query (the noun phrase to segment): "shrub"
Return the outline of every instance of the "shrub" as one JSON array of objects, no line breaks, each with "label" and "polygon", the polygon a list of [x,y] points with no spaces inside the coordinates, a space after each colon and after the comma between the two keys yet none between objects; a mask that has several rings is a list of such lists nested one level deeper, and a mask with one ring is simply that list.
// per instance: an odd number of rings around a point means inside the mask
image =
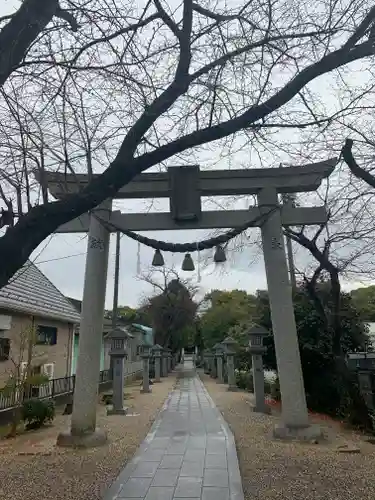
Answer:
[{"label": "shrub", "polygon": [[252,392],[254,391],[253,384],[253,377],[251,372],[238,371],[236,374],[236,384],[239,388],[247,391]]},{"label": "shrub", "polygon": [[269,381],[270,391],[269,393],[273,400],[274,399],[276,401],[281,401],[280,385],[279,378],[277,377],[274,379]]},{"label": "shrub", "polygon": [[102,395],[102,401],[105,405],[109,405],[113,403],[113,394],[111,393],[106,393]]},{"label": "shrub", "polygon": [[55,413],[55,406],[53,400],[47,400],[31,399],[24,402],[22,406],[22,419],[26,424],[26,428],[27,430],[40,428],[48,422],[50,422],[54,419]]}]

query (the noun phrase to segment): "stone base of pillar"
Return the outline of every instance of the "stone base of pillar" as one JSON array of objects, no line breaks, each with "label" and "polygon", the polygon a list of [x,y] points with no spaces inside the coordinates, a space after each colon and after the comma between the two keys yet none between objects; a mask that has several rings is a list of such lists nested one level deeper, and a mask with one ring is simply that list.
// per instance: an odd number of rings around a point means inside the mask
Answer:
[{"label": "stone base of pillar", "polygon": [[280,424],[276,424],[273,430],[273,437],[276,439],[288,441],[313,442],[320,442],[324,440],[324,435],[319,425],[313,424],[306,427],[294,427],[288,426],[283,423],[278,423]]},{"label": "stone base of pillar", "polygon": [[238,391],[238,387],[235,385],[231,385],[233,386],[229,386],[227,390],[230,392],[234,392]]},{"label": "stone base of pillar", "polygon": [[57,439],[56,445],[61,447],[80,448],[92,448],[102,446],[106,444],[108,440],[107,432],[101,429],[97,428],[95,432],[87,433],[79,435],[71,434],[70,430],[59,433]]},{"label": "stone base of pillar", "polygon": [[271,414],[271,409],[270,407],[266,405],[262,406],[256,406],[256,405],[252,407],[252,411],[254,412],[266,414]]},{"label": "stone base of pillar", "polygon": [[151,388],[147,389],[141,389],[140,392],[142,394],[150,393],[152,392]]},{"label": "stone base of pillar", "polygon": [[111,408],[107,409],[107,416],[118,415],[127,415],[128,411],[128,409],[126,406],[125,408],[119,409]]}]

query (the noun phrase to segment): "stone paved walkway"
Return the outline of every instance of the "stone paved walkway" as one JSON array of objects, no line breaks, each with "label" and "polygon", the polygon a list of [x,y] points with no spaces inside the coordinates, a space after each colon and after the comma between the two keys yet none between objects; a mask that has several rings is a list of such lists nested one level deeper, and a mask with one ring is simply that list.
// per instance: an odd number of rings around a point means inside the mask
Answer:
[{"label": "stone paved walkway", "polygon": [[200,380],[193,371],[191,361],[186,361],[176,388],[166,401],[158,419],[154,423],[149,433],[133,458],[127,465],[104,496],[102,500],[128,500],[132,499],[159,500],[244,500],[236,450],[233,435]]}]

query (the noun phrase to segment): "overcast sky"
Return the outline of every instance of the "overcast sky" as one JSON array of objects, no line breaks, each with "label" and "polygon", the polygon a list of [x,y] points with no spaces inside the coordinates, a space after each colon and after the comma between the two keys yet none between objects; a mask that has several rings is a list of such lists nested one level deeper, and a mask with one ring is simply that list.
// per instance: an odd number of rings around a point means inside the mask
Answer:
[{"label": "overcast sky", "polygon": [[[86,235],[65,235],[57,234],[46,240],[31,257],[52,282],[65,294],[78,299],[82,299],[87,239]],[[250,246],[243,251],[230,256],[229,262],[217,269],[212,264],[202,270],[201,288],[203,293],[213,288],[228,289],[241,289],[251,292],[266,288],[264,265],[258,247]],[[152,293],[152,287],[137,277],[137,243],[124,236],[121,243],[121,267],[119,297],[120,304],[132,306],[137,306],[145,295]],[[198,158],[201,168],[240,168],[261,166],[257,162],[257,153],[246,148],[239,153],[226,158],[221,150],[215,150],[216,143]],[[181,231],[173,233],[147,233],[149,237],[175,242],[200,240],[207,236],[208,232]],[[278,166],[282,162],[302,163],[290,157],[290,153],[283,155],[283,151],[273,151],[269,154],[265,151],[262,158],[262,163],[270,167]],[[114,236],[112,234],[106,300],[106,307],[111,308],[113,293],[114,255]],[[154,250],[141,246],[140,260],[142,273],[146,273],[149,269]],[[165,255],[166,264],[170,266],[174,265],[176,270],[180,270],[183,255]],[[135,200],[127,203],[126,210],[137,212],[150,208],[143,202]],[[17,4],[16,0],[2,0],[0,7],[0,15],[10,12]],[[326,83],[325,76],[309,85],[312,90],[319,88],[321,93]],[[307,259],[303,253],[298,252],[297,260],[299,265],[303,266]],[[181,277],[185,278],[191,276],[192,281],[197,280],[197,271],[193,273],[181,273]],[[238,206],[242,209],[249,205],[250,200],[241,199]],[[361,283],[344,283],[345,288],[361,286]],[[192,154],[192,163],[198,159]],[[254,235],[260,230],[253,229]],[[293,132],[288,131],[289,138]]]}]

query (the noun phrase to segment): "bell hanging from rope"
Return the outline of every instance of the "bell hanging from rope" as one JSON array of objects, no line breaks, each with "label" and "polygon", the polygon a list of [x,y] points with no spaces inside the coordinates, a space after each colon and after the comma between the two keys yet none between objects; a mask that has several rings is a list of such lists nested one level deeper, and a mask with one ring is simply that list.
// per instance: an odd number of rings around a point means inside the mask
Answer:
[{"label": "bell hanging from rope", "polygon": [[156,267],[160,267],[164,265],[164,259],[162,254],[160,250],[158,249],[156,249],[154,254],[152,262],[152,266]]},{"label": "bell hanging from rope", "polygon": [[222,246],[220,245],[219,244],[216,248],[214,255],[214,262],[217,263],[221,263],[226,262],[226,257],[225,252]]},{"label": "bell hanging from rope", "polygon": [[182,270],[185,271],[194,271],[195,269],[194,263],[190,254],[191,253],[186,253],[182,264]]}]

